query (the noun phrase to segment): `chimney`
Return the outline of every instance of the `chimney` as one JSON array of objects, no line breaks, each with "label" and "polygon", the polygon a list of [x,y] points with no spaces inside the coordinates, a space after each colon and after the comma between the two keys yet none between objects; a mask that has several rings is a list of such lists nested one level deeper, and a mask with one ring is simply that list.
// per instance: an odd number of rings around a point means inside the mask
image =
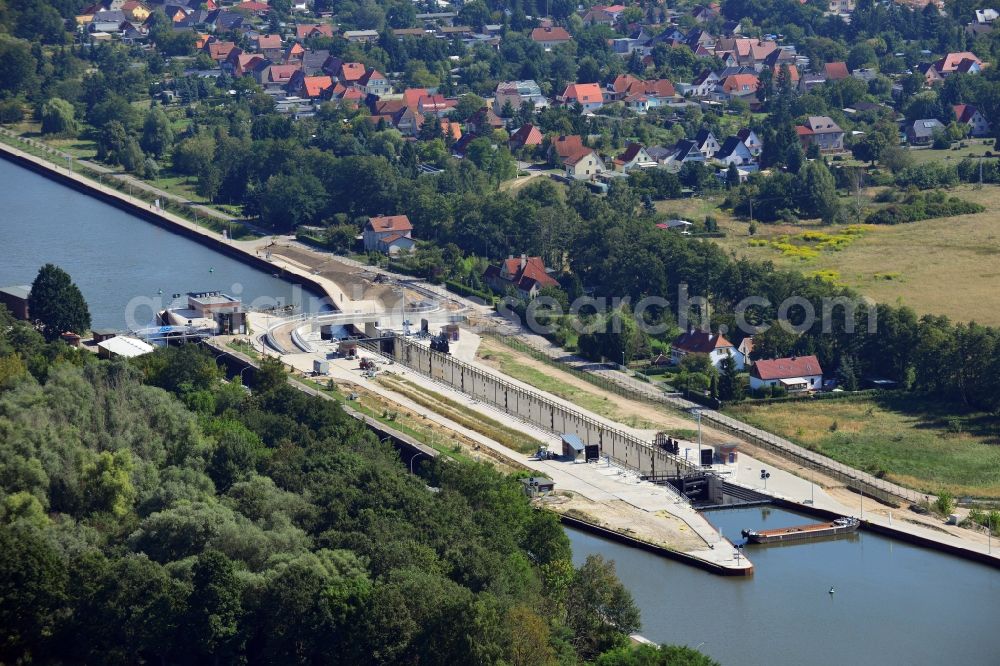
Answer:
[{"label": "chimney", "polygon": [[520,268],[523,270],[526,266],[527,262],[527,258],[526,254],[522,253],[520,260]]}]

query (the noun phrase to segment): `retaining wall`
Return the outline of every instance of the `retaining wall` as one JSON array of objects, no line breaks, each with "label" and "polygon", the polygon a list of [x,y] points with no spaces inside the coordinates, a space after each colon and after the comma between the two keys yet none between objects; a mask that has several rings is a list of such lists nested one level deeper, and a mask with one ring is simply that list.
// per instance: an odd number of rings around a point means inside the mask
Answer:
[{"label": "retaining wall", "polygon": [[693,464],[653,446],[629,433],[596,420],[586,414],[550,400],[542,394],[506,381],[484,370],[398,336],[394,341],[393,352],[395,361],[433,379],[437,380],[478,400],[492,405],[516,417],[556,434],[573,434],[578,436],[585,445],[597,445],[602,455],[623,466],[637,471],[643,475],[665,475],[696,468]]}]

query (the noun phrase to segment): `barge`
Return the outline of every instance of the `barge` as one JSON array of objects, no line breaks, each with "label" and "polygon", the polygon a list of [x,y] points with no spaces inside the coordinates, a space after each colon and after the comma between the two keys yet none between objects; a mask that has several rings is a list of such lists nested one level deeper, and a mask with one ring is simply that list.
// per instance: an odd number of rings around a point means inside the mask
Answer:
[{"label": "barge", "polygon": [[741,535],[751,543],[765,544],[770,543],[777,543],[832,536],[854,532],[858,529],[861,521],[852,517],[842,517],[830,522],[759,531],[753,530],[742,530]]}]

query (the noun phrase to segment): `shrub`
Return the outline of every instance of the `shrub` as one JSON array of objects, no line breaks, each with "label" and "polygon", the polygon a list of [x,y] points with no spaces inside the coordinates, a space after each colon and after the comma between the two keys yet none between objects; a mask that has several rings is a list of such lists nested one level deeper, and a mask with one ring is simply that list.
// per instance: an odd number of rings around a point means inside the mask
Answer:
[{"label": "shrub", "polygon": [[948,491],[943,491],[938,494],[938,498],[935,501],[933,506],[935,511],[942,515],[947,515],[951,514],[955,507],[954,497]]}]

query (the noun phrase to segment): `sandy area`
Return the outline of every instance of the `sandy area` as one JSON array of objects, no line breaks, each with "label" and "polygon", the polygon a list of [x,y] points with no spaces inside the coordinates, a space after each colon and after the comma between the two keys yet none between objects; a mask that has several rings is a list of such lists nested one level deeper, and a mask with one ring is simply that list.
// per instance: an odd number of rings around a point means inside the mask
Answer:
[{"label": "sandy area", "polygon": [[402,293],[394,289],[391,285],[374,283],[374,273],[370,273],[360,268],[344,264],[331,255],[310,250],[301,247],[279,243],[268,248],[272,255],[282,260],[294,263],[314,274],[325,278],[337,284],[344,293],[353,300],[377,300],[386,310],[395,307],[402,299]]}]

